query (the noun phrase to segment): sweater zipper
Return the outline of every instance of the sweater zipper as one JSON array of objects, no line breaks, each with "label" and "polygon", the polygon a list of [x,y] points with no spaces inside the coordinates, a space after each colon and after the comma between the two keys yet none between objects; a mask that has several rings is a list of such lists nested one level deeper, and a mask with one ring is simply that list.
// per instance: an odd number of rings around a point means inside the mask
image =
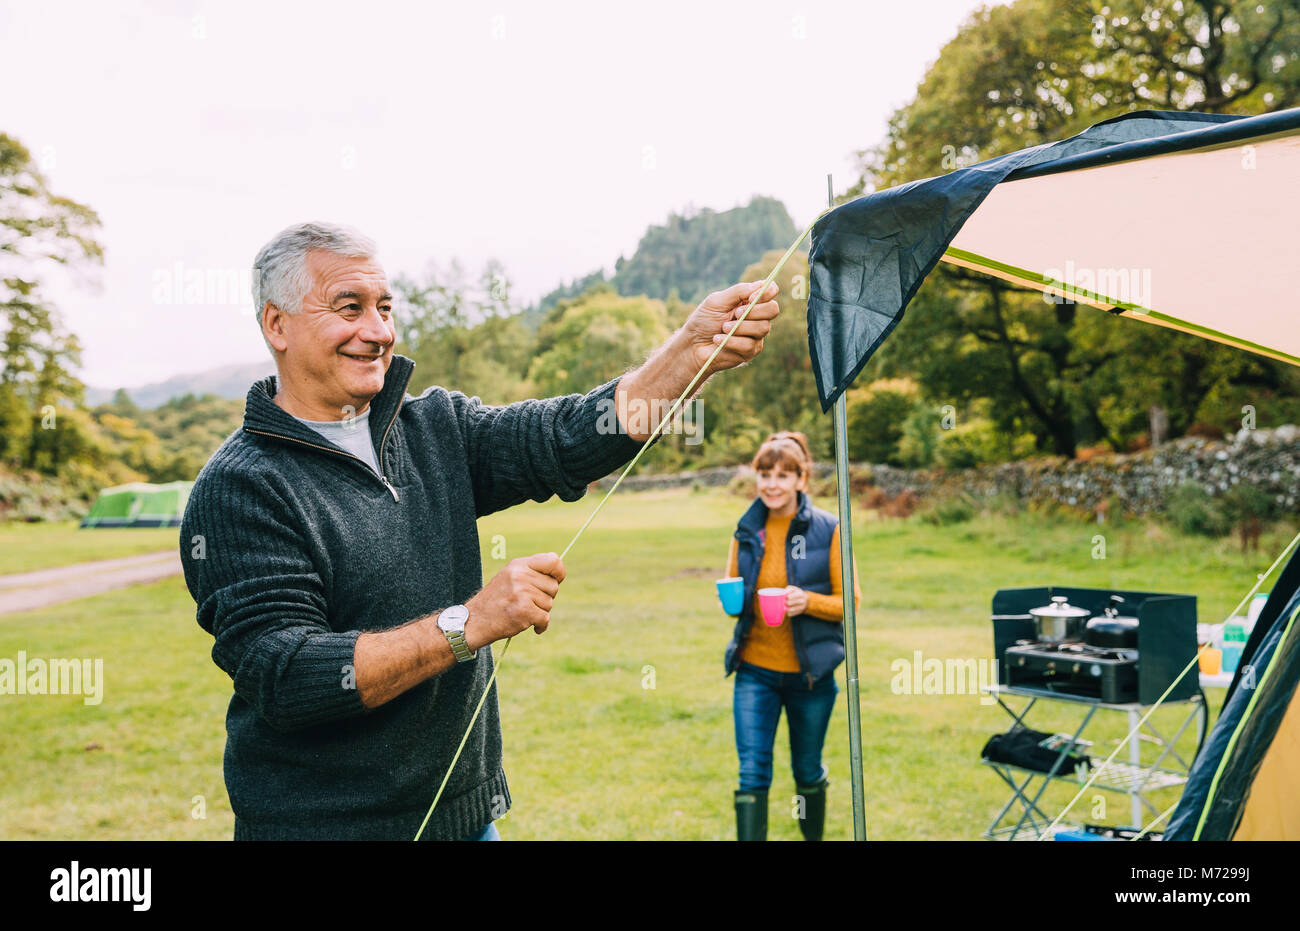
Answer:
[{"label": "sweater zipper", "polygon": [[356,456],[348,453],[280,434],[244,427],[248,432],[261,435],[280,439],[339,455],[352,459],[361,465],[368,474],[375,475],[390,493],[395,501],[399,500],[394,488],[382,473],[378,474],[363,460]]},{"label": "sweater zipper", "polygon": [[[376,474],[365,461],[349,453],[296,438],[245,427],[250,432],[281,439],[350,458],[359,463],[368,474]],[[395,502],[399,502],[398,494],[385,475],[383,468],[383,457],[387,437],[402,408],[400,399],[397,407],[382,435],[378,455],[378,472],[376,476],[392,496]],[[409,372],[401,388],[403,397],[410,378]]]}]

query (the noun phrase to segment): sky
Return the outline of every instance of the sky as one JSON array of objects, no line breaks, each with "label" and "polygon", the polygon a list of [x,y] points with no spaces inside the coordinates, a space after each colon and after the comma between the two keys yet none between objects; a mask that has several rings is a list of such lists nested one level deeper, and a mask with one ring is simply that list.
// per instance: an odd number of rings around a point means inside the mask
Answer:
[{"label": "sky", "polygon": [[10,82],[0,106],[0,130],[26,145],[56,192],[97,210],[106,260],[90,281],[52,277],[48,293],[83,346],[82,380],[95,387],[134,387],[178,374],[269,358],[253,318],[247,286],[253,256],[279,229],[304,220],[353,224],[376,240],[389,278],[457,260],[472,273],[493,257],[505,265],[513,303],[520,307],[567,281],[631,255],[646,227],[688,209],[729,210],[760,194],[783,200],[800,230],[825,206],[827,173],[841,191],[857,178],[855,153],[882,140],[890,113],[907,102],[941,49],[979,4],[970,0],[694,3],[396,3],[143,2],[50,4],[0,0],[0,30]]}]

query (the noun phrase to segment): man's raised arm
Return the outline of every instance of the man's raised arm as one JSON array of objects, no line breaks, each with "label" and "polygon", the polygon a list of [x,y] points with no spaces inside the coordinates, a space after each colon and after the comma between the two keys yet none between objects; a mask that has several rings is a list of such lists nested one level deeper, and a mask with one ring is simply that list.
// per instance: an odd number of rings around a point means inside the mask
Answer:
[{"label": "man's raised arm", "polygon": [[[760,283],[742,283],[708,296],[673,335],[634,370],[587,393],[518,402],[502,407],[488,406],[457,391],[449,392],[450,412],[464,444],[467,464],[474,490],[476,515],[480,517],[529,500],[544,501],[555,495],[568,502],[580,499],[590,483],[627,463],[722,341],[724,333],[735,324]],[[757,303],[696,385],[693,394],[714,373],[740,365],[757,356],[779,310],[774,283],[762,303]]]},{"label": "man's raised arm", "polygon": [[[620,378],[616,391],[616,410],[623,429],[633,440],[644,442],[722,341],[725,333],[732,330],[762,282],[739,283],[709,295],[689,317],[685,323],[639,367]],[[713,374],[742,365],[757,356],[780,310],[775,298],[779,287],[773,281],[691,391],[692,398]]]},{"label": "man's raised arm", "polygon": [[[635,415],[629,428],[628,410],[666,411],[689,384],[751,300],[761,282],[740,284],[708,296],[680,329],[642,365],[619,380],[614,394],[619,423],[630,440],[644,443],[662,416],[661,412],[641,431]],[[547,408],[528,404],[486,409],[458,394],[454,399],[468,444],[481,514],[527,496],[529,479],[537,483],[536,466],[524,453],[530,450],[527,443],[511,456],[490,456],[492,438],[531,436],[536,444],[552,440],[561,459],[568,448],[581,449],[585,424],[568,431],[561,424],[545,427]],[[467,603],[471,615],[465,631],[467,644],[472,650],[533,627],[537,634],[544,631],[565,570],[557,555],[550,553],[513,560]],[[365,708],[378,707],[427,678],[439,675],[455,665],[454,657],[432,614],[391,631],[363,634],[356,642],[356,682]],[[753,308],[693,390],[693,395],[711,374],[746,363],[758,354],[778,312],[775,283]],[[583,419],[584,408],[576,397],[568,416]],[[553,488],[539,481],[532,493],[548,497]],[[582,484],[559,493],[570,497],[581,493]]]}]

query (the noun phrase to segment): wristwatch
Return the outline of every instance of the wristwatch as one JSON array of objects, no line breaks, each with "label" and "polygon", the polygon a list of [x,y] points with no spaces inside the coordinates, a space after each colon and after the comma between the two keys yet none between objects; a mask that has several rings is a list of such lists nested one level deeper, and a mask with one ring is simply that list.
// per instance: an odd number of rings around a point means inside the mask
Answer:
[{"label": "wristwatch", "polygon": [[437,625],[442,630],[450,644],[458,663],[473,660],[477,654],[470,650],[465,640],[465,628],[469,615],[467,607],[462,604],[449,607],[440,612],[437,618]]}]

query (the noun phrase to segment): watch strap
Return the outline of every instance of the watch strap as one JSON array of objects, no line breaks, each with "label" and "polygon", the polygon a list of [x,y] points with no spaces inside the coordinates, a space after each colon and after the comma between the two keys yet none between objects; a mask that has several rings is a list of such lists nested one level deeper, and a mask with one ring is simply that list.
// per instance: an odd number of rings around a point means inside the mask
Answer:
[{"label": "watch strap", "polygon": [[438,617],[438,627],[445,635],[458,662],[465,662],[475,659],[476,651],[471,651],[465,638],[464,627],[468,620],[468,609],[463,605],[454,605],[445,609]]},{"label": "watch strap", "polygon": [[475,658],[475,653],[469,649],[463,630],[443,630],[446,636],[454,654],[458,662],[465,662]]}]

